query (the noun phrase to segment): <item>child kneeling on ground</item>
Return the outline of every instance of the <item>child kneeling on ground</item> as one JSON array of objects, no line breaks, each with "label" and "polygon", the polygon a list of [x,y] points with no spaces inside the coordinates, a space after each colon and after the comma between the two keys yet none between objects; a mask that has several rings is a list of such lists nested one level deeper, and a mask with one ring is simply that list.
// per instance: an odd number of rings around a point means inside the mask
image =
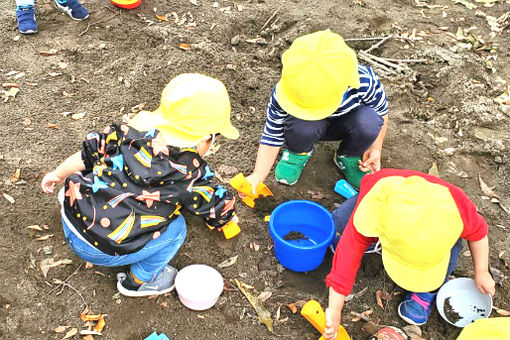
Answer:
[{"label": "child kneeling on ground", "polygon": [[254,188],[266,178],[277,158],[280,148],[285,147],[275,169],[275,177],[278,182],[289,185],[297,183],[305,166],[310,158],[315,144],[321,141],[341,141],[333,156],[333,161],[340,169],[349,183],[357,189],[363,176],[369,172],[374,172],[380,169],[382,147],[387,128],[388,112],[387,98],[382,84],[370,67],[359,64],[355,53],[344,41],[341,36],[327,29],[297,38],[282,56],[283,67],[281,77],[272,92],[267,111],[266,123],[260,143],[253,172],[247,179]]},{"label": "child kneeling on ground", "polygon": [[117,287],[120,293],[127,296],[142,296],[162,294],[172,290],[177,270],[168,264],[186,239],[186,222],[180,212],[182,207],[205,219],[208,227],[220,229],[230,227],[238,228],[233,195],[220,186],[211,184],[214,174],[203,158],[214,142],[215,134],[219,133],[229,139],[238,139],[239,133],[230,121],[230,103],[226,88],[220,81],[200,74],[183,74],[174,78],[164,89],[159,108],[154,112],[143,111],[137,114],[128,125],[110,125],[102,133],[92,132],[87,135],[81,152],[75,153],[43,178],[41,185],[44,192],[53,193],[55,185],[65,181],[65,188],[58,194],[62,207],[62,219],[64,234],[69,245],[80,258],[97,265],[112,267],[130,265],[129,273],[119,273]]},{"label": "child kneeling on ground", "polygon": [[436,177],[415,171],[407,170],[383,169],[376,173],[365,176],[362,181],[360,193],[346,201],[332,213],[337,230],[341,235],[335,254],[331,271],[325,280],[329,290],[329,303],[326,311],[327,321],[325,332],[326,339],[333,339],[340,324],[342,310],[345,298],[351,291],[364,251],[375,242],[379,241],[382,248],[382,261],[387,274],[397,285],[408,291],[398,308],[398,313],[402,319],[411,324],[422,325],[426,323],[430,314],[438,289],[446,282],[456,266],[462,247],[461,239],[466,239],[473,259],[475,284],[481,293],[495,295],[495,283],[489,272],[488,226],[474,204],[461,189]]}]

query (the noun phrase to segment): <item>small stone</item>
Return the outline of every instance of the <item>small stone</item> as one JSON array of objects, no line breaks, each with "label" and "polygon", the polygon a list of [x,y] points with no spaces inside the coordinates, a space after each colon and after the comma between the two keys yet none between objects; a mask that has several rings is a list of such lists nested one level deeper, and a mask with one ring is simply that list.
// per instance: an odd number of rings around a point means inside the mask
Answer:
[{"label": "small stone", "polygon": [[497,156],[494,158],[495,163],[500,164],[504,164],[504,162],[502,158],[503,157]]},{"label": "small stone", "polygon": [[237,36],[232,37],[230,42],[232,46],[237,46],[241,41],[241,36],[239,35],[235,35]]},{"label": "small stone", "polygon": [[444,155],[451,156],[455,153],[455,148],[451,147],[449,148],[447,148],[442,151],[446,154]]},{"label": "small stone", "polygon": [[49,245],[43,247],[43,251],[45,255],[51,255],[53,252],[53,246]]}]

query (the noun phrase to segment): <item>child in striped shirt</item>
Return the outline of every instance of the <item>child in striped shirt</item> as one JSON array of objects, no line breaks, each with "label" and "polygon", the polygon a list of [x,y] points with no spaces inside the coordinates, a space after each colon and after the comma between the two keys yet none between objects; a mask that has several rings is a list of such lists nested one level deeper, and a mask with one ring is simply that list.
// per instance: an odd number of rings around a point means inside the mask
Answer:
[{"label": "child in striped shirt", "polygon": [[341,141],[333,159],[335,164],[341,169],[349,183],[358,189],[362,177],[369,172],[375,172],[380,169],[381,151],[387,127],[388,111],[386,95],[379,79],[369,67],[358,64],[354,51],[346,45],[342,37],[328,30],[306,35],[295,40],[291,46],[282,56],[283,69],[281,78],[273,91],[268,105],[266,123],[258,151],[254,172],[246,178],[255,187],[266,178],[277,158],[280,148],[284,147],[283,154],[275,169],[276,180],[282,184],[293,185],[298,181],[302,171],[311,156],[314,144],[320,141]]}]

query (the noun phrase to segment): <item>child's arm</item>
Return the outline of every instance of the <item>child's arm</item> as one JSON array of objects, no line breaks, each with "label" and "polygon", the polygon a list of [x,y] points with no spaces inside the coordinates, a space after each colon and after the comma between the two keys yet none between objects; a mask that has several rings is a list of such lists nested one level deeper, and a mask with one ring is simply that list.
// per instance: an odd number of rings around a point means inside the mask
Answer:
[{"label": "child's arm", "polygon": [[491,276],[489,272],[489,254],[488,237],[486,236],[478,241],[468,241],[468,245],[472,256],[474,268],[475,276],[475,283],[479,291],[484,294],[491,294],[493,297],[495,294],[495,282]]},{"label": "child's arm", "polygon": [[386,135],[388,118],[388,113],[383,118],[384,122],[379,133],[377,138],[373,143],[364,153],[360,162],[359,160],[359,166],[360,170],[364,171],[368,171],[372,173],[380,170],[381,166],[381,153],[385,136]]},{"label": "child's arm", "polygon": [[334,340],[339,327],[341,322],[341,314],[344,304],[345,296],[337,292],[330,286],[329,291],[328,306],[325,311],[326,317],[326,323],[324,333],[324,337],[328,340]]},{"label": "child's arm", "polygon": [[41,183],[41,187],[44,193],[52,193],[56,185],[62,182],[70,175],[78,171],[86,170],[81,156],[81,152],[77,152],[65,160],[54,170],[46,174],[43,179]]},{"label": "child's arm", "polygon": [[251,184],[254,191],[257,187],[259,183],[263,182],[271,170],[277,158],[278,154],[280,150],[280,147],[271,146],[262,144],[260,144],[258,150],[254,170],[252,174],[246,177],[246,178]]}]

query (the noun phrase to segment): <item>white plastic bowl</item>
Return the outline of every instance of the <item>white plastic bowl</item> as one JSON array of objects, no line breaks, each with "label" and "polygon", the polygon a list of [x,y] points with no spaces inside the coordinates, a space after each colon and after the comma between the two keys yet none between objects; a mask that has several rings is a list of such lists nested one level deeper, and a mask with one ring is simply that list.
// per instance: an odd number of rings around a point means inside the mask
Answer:
[{"label": "white plastic bowl", "polygon": [[206,265],[198,264],[194,264],[181,269],[178,273],[175,280],[175,286],[180,300],[187,308],[199,311],[211,308],[217,301],[223,290],[224,283],[221,274],[213,268]]},{"label": "white plastic bowl", "polygon": [[[437,308],[439,313],[445,321],[455,326],[462,328],[478,319],[484,318],[488,318],[492,310],[492,297],[488,294],[482,294],[476,287],[474,280],[467,278],[457,278],[449,281],[441,287],[438,293],[436,301]],[[449,304],[454,311],[459,314],[459,319],[455,322],[450,321],[445,314],[444,307],[447,299],[449,299]]]}]

